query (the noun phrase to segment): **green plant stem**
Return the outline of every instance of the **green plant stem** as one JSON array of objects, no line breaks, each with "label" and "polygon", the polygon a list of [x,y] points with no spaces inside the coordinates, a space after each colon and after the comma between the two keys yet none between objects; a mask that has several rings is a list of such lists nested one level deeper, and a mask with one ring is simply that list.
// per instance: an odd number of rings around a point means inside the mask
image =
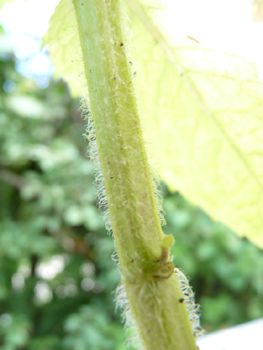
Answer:
[{"label": "green plant stem", "polygon": [[161,245],[164,237],[159,220],[151,176],[144,147],[132,80],[133,73],[132,66],[127,57],[127,49],[128,43],[124,33],[123,16],[120,0],[74,0],[86,77],[89,93],[90,107],[93,116],[101,166],[110,215],[122,276],[130,305],[144,348],[148,350],[191,350],[196,349],[195,341],[184,305],[178,301],[182,297],[177,278],[172,272],[173,266]]}]

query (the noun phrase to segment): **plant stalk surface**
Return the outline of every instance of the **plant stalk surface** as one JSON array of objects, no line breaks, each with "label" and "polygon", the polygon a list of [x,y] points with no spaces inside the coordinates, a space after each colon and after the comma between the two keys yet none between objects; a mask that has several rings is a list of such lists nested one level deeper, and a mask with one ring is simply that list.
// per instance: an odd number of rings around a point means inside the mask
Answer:
[{"label": "plant stalk surface", "polygon": [[170,236],[165,237],[162,230],[157,208],[152,179],[145,150],[137,107],[133,82],[133,66],[128,56],[129,41],[125,33],[126,27],[125,18],[121,0],[73,0],[77,19],[87,84],[88,85],[90,109],[93,117],[99,157],[110,217],[111,225],[114,236],[122,278],[141,342],[145,350],[196,350],[195,340],[187,312],[183,302],[178,280],[174,272],[174,266],[170,258],[169,249],[173,242]]}]

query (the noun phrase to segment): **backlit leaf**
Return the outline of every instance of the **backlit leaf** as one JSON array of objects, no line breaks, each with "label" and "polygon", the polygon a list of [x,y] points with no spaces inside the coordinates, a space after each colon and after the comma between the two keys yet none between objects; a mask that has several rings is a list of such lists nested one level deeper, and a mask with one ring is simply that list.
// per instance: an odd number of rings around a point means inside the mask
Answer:
[{"label": "backlit leaf", "polygon": [[140,73],[144,82],[139,89],[143,93],[141,115],[147,141],[152,145],[151,154],[161,176],[173,190],[178,190],[192,202],[202,207],[216,220],[222,221],[242,236],[246,236],[259,246],[263,248],[263,139],[263,84],[258,81],[256,68],[244,59],[227,54],[212,51],[191,40],[187,40],[179,45],[171,46],[144,7],[134,5],[136,1],[128,1],[137,15],[137,20],[133,14],[133,32],[136,44],[137,60],[142,68]]},{"label": "backlit leaf", "polygon": [[44,47],[47,43],[49,47],[49,53],[56,69],[55,76],[59,77],[63,76],[65,80],[69,83],[73,96],[77,96],[80,94],[81,90],[80,78],[84,79],[84,73],[82,56],[77,28],[77,24],[75,16],[74,9],[72,2],[67,0],[61,0],[57,6],[51,18],[51,25],[43,40],[43,45]]},{"label": "backlit leaf", "polygon": [[250,0],[252,4],[252,15],[253,21],[258,22],[263,21],[263,1],[261,0]]},{"label": "backlit leaf", "polygon": [[[256,68],[244,59],[228,54],[213,51],[189,38],[176,45],[168,38],[172,36],[159,25],[160,1],[147,1],[125,0],[131,9],[130,16],[135,49],[133,53],[138,71],[135,83],[139,102],[143,128],[147,143],[151,145],[150,157],[161,176],[173,190],[178,190],[192,202],[202,207],[216,220],[222,221],[242,236],[246,236],[259,246],[263,247],[263,123],[262,117],[263,103],[263,84],[258,81]],[[45,43],[49,43],[51,56],[57,68],[57,74],[64,74],[76,94],[76,75],[84,76],[82,68],[77,68],[76,60],[80,60],[81,55],[71,1],[62,0],[53,15],[50,29],[45,39]]]}]

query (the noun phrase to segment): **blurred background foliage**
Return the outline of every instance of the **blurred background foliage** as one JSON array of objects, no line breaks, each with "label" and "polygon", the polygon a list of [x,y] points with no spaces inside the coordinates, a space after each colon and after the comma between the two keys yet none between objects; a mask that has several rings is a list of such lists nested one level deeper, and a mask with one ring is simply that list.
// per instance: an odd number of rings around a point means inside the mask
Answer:
[{"label": "blurred background foliage", "polygon": [[[20,75],[16,70],[17,63],[11,49],[0,46],[0,266],[0,348],[4,350],[57,350],[61,349],[88,350],[124,350],[125,332],[120,322],[120,315],[115,312],[114,291],[119,281],[119,273],[111,258],[114,248],[112,238],[107,235],[96,205],[96,191],[93,185],[94,178],[93,166],[86,155],[87,143],[82,135],[85,130],[85,121],[80,117],[79,101],[71,99],[68,89],[63,81],[53,81],[45,88],[39,89],[34,81]],[[162,184],[167,225],[164,229],[166,234],[173,233],[176,241],[173,250],[175,265],[183,270],[191,279],[197,301],[202,307],[202,324],[208,332],[262,317],[263,311],[263,252],[244,239],[240,239],[228,229],[219,223],[213,223],[205,213],[190,204],[177,193],[173,194]]]}]

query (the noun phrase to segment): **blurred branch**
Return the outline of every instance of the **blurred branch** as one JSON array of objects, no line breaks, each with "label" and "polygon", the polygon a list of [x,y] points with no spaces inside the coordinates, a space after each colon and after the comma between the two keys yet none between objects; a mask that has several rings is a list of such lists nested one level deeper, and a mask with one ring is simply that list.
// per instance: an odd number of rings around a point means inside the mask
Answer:
[{"label": "blurred branch", "polygon": [[10,171],[5,169],[6,170],[0,170],[0,179],[5,182],[9,184],[18,189],[21,189],[25,184],[25,182],[23,178]]},{"label": "blurred branch", "polygon": [[38,260],[38,256],[36,254],[32,254],[31,257],[31,276],[35,276],[36,268]]},{"label": "blurred branch", "polygon": [[54,235],[60,245],[66,250],[70,252],[73,252],[90,260],[93,260],[89,253],[90,253],[90,246],[84,239],[73,234],[66,234],[61,231],[60,231],[55,234]]}]

